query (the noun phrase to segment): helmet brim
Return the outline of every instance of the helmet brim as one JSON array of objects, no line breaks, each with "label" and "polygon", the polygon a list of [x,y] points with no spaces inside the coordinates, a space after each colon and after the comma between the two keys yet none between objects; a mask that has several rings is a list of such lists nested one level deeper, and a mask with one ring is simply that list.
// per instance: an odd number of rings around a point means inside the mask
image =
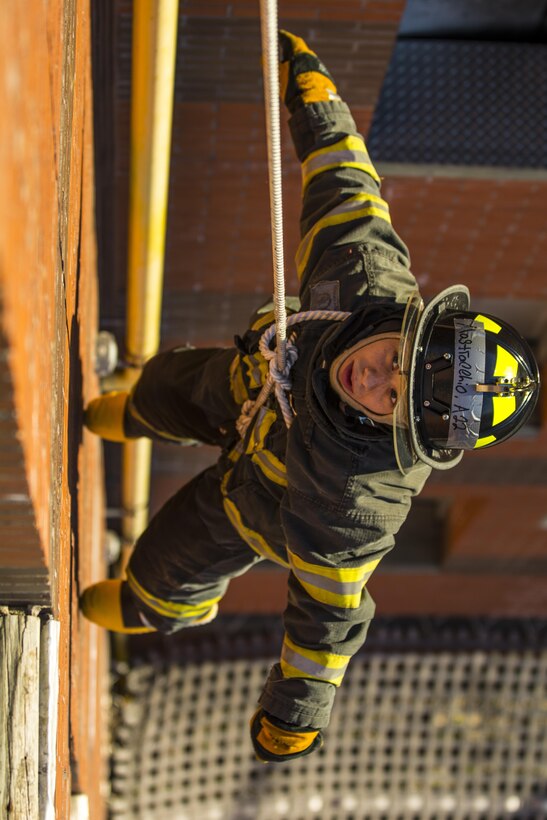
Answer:
[{"label": "helmet brim", "polygon": [[402,385],[401,394],[393,415],[393,439],[396,458],[400,470],[405,476],[418,460],[436,469],[445,470],[453,467],[463,458],[463,451],[455,449],[434,450],[425,446],[419,431],[420,410],[416,402],[416,379],[422,367],[424,350],[423,342],[438,319],[445,311],[468,311],[470,306],[470,293],[465,285],[454,285],[442,291],[425,306],[417,289],[410,297],[407,303],[401,331],[401,339],[399,351],[399,364]]}]

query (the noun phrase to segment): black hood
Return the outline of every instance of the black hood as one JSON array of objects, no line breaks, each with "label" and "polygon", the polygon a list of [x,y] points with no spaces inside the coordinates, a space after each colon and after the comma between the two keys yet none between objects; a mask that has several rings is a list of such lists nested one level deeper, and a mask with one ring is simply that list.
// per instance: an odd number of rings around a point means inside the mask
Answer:
[{"label": "black hood", "polygon": [[335,328],[327,335],[323,336],[320,343],[321,349],[320,357],[329,367],[337,356],[342,352],[362,340],[381,333],[390,332],[400,332],[404,313],[404,306],[397,305],[390,301],[382,301],[372,305],[368,305],[354,312],[344,321],[336,324]]},{"label": "black hood", "polygon": [[342,351],[371,336],[386,332],[400,332],[405,307],[398,305],[391,301],[380,301],[365,306],[351,314],[347,319],[330,327],[322,334],[315,347],[308,369],[308,384],[309,410],[317,423],[331,428],[331,432],[342,438],[352,450],[372,440],[385,439],[391,441],[392,437],[391,428],[374,422],[358,411],[343,403],[330,385],[329,372],[332,362]]}]

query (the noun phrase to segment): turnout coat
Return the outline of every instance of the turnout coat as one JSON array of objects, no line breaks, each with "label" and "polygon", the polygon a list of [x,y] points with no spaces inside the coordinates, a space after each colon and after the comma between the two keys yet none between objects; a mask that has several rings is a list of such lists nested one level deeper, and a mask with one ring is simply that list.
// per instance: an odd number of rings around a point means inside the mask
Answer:
[{"label": "turnout coat", "polygon": [[[274,318],[267,306],[256,314],[236,348],[223,350],[177,350],[158,356],[148,364],[132,395],[127,418],[128,431],[170,440],[190,436],[223,447],[219,461],[165,506],[138,543],[127,574],[134,601],[150,624],[169,632],[212,615],[230,577],[241,573],[259,559],[269,559],[289,569],[287,606],[284,615],[285,636],[278,661],[271,670],[259,702],[266,711],[290,724],[319,728],[327,726],[337,686],[341,684],[351,657],[363,643],[375,607],[365,584],[394,542],[394,538],[430,471],[419,463],[404,478],[396,466],[391,430],[343,407],[329,385],[329,367],[337,353],[374,332],[377,325],[390,319],[399,323],[407,300],[416,287],[406,248],[391,226],[388,204],[380,196],[380,181],[346,104],[339,100],[298,105],[289,123],[295,148],[302,165],[303,200],[300,245],[296,256],[301,308],[351,311],[346,321],[301,321],[294,328],[298,357],[291,371],[294,422],[288,431],[274,397],[261,409],[242,440],[234,431],[243,402],[257,397],[268,367],[257,349],[260,336]],[[180,571],[183,552],[192,569]]]}]

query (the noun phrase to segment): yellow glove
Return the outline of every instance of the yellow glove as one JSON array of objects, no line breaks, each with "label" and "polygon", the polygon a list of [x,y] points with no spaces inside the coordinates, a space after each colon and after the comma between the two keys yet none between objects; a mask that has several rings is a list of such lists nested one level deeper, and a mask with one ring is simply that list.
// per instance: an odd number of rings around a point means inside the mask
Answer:
[{"label": "yellow glove", "polygon": [[281,97],[291,112],[297,108],[300,100],[304,104],[340,100],[332,77],[316,53],[309,48],[303,39],[281,29],[279,33],[280,57],[279,77]]},{"label": "yellow glove", "polygon": [[257,759],[263,762],[282,762],[308,755],[323,745],[323,739],[320,731],[309,727],[301,728],[284,722],[266,713],[263,709],[259,708],[251,720],[251,738]]}]

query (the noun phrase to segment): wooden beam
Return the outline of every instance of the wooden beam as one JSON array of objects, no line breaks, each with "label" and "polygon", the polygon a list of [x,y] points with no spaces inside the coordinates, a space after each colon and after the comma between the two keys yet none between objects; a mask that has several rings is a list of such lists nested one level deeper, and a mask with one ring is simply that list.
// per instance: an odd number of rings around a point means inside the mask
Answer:
[{"label": "wooden beam", "polygon": [[38,764],[39,758],[39,703],[40,643],[41,621],[36,615],[10,611],[4,607],[0,607],[0,817],[8,818],[39,818]]}]

